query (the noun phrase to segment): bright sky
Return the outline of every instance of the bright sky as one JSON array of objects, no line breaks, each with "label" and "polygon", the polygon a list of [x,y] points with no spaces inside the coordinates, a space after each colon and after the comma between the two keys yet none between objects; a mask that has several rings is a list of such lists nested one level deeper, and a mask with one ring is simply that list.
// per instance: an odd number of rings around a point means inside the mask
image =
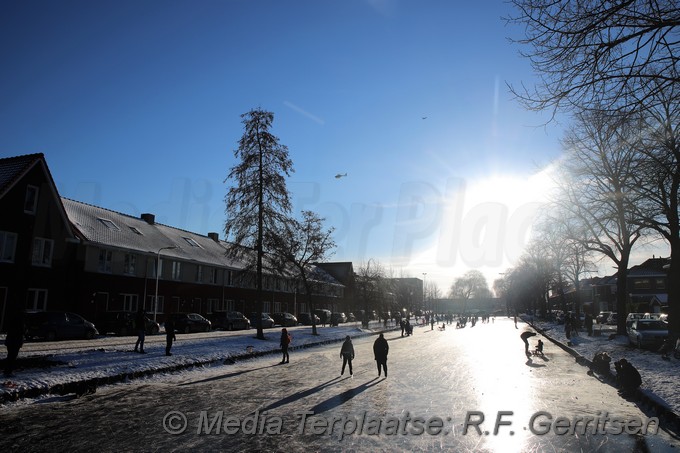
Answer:
[{"label": "bright sky", "polygon": [[501,0],[480,2],[368,0],[328,1],[248,1],[212,0],[190,1],[6,1],[0,6],[0,157],[43,152],[62,196],[136,216],[152,212],[159,222],[204,234],[224,231],[225,177],[235,163],[233,152],[243,132],[240,115],[257,106],[275,113],[273,131],[288,148],[296,170],[287,184],[297,208],[315,210],[336,230],[337,249],[332,261],[354,261],[355,267],[373,257],[400,276],[424,277],[446,293],[454,279],[472,267],[481,270],[491,282],[521,254],[537,203],[545,193],[544,168],[560,154],[560,125],[539,126],[548,118],[524,111],[508,92],[505,82],[531,85],[534,80],[528,63],[506,38],[519,32],[501,21],[510,6]]}]

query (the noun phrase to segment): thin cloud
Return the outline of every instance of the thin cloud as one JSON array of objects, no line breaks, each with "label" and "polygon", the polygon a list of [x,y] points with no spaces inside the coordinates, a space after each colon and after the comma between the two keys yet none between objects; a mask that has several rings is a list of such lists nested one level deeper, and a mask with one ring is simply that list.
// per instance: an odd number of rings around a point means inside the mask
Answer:
[{"label": "thin cloud", "polygon": [[325,124],[324,120],[308,112],[296,105],[288,101],[283,101],[284,105],[301,114],[316,122],[321,125]]}]

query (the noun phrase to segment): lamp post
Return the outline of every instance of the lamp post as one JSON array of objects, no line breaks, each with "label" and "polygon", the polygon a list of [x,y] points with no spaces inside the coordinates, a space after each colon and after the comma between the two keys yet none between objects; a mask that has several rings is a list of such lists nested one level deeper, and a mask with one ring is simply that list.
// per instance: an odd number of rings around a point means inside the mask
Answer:
[{"label": "lamp post", "polygon": [[426,300],[426,277],[427,273],[422,273],[423,277],[423,306],[426,310],[427,309]]},{"label": "lamp post", "polygon": [[160,254],[162,250],[168,250],[178,248],[175,246],[170,246],[166,247],[163,247],[159,249],[157,253],[156,272],[156,282],[154,302],[154,310],[153,319],[156,323],[157,306],[158,290],[159,281],[160,267]]}]

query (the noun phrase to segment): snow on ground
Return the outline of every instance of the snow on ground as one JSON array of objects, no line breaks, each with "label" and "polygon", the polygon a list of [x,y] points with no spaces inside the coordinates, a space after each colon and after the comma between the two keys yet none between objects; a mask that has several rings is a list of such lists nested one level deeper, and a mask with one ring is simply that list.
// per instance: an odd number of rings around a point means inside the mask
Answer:
[{"label": "snow on ground", "polygon": [[[597,352],[607,352],[612,358],[611,369],[614,373],[614,367],[613,363],[621,358],[625,358],[637,368],[641,375],[642,381],[641,389],[647,393],[651,392],[664,402],[674,413],[680,415],[680,360],[671,357],[669,361],[662,359],[660,354],[656,350],[640,349],[630,345],[627,336],[617,336],[610,341],[609,336],[616,331],[615,326],[594,325],[593,330],[603,329],[599,336],[588,336],[585,331],[580,332],[578,336],[571,338],[571,349],[590,361]],[[566,345],[568,341],[564,331],[564,325],[560,325],[543,321],[537,319],[532,321],[528,316],[524,318],[529,321],[538,329],[544,331],[546,335]]]},{"label": "snow on ground", "polygon": [[[158,372],[166,372],[192,366],[219,365],[279,350],[280,329],[268,329],[264,331],[266,340],[255,339],[255,330],[231,332],[213,332],[188,336],[177,334],[177,339],[172,348],[172,356],[165,356],[165,335],[146,336],[145,354],[132,352],[136,337],[103,337],[92,340],[49,343],[37,342],[26,342],[19,355],[20,361],[54,364],[48,367],[32,366],[19,369],[10,377],[3,377],[0,383],[0,402],[15,399],[11,395],[20,392],[28,394],[48,393],[53,390],[80,382],[127,376],[131,378],[145,376]],[[290,352],[292,357],[296,349],[314,345],[340,341],[347,335],[355,337],[373,334],[381,325],[372,322],[371,330],[361,328],[359,323],[335,327],[319,327],[317,336],[312,335],[311,327],[299,327],[287,328],[292,337]]]}]

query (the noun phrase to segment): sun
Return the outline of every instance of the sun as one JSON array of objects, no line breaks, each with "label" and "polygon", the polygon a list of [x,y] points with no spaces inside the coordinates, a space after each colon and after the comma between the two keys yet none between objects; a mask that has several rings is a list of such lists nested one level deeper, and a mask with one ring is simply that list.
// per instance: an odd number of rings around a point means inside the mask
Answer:
[{"label": "sun", "polygon": [[489,174],[471,181],[459,182],[457,190],[447,193],[447,197],[441,200],[441,223],[425,242],[417,253],[412,256],[408,265],[404,268],[414,275],[426,273],[430,282],[436,282],[441,289],[448,288],[455,278],[472,269],[477,269],[485,275],[490,286],[507,268],[512,267],[521,256],[530,240],[532,229],[554,189],[554,181],[551,168],[527,176],[508,174]]}]

